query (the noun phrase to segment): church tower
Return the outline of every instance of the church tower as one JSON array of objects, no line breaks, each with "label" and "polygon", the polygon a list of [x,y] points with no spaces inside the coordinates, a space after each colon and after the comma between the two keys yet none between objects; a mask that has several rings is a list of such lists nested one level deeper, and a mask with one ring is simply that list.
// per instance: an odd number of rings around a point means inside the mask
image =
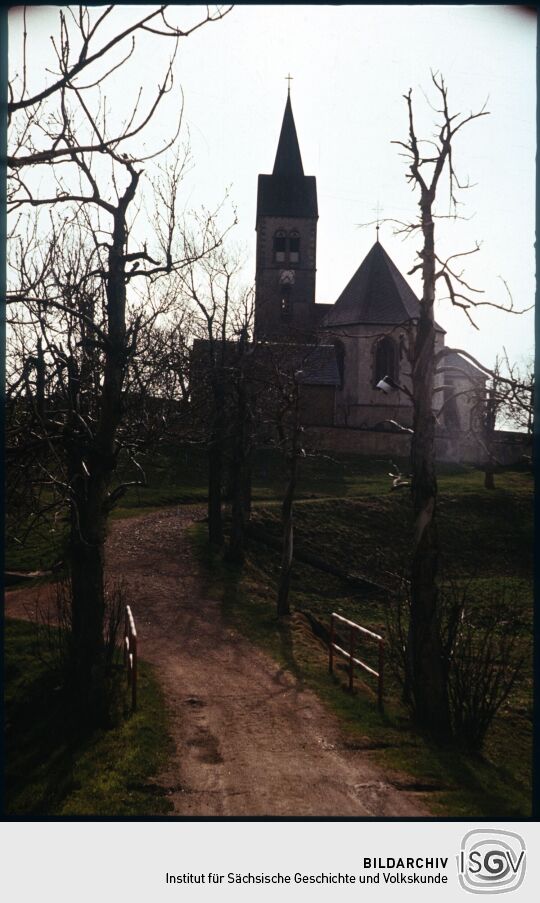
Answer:
[{"label": "church tower", "polygon": [[316,234],[318,217],[316,179],[305,175],[293,116],[289,90],[272,175],[258,175],[257,213],[256,226],[257,237],[255,315],[255,340],[284,338],[303,342],[312,333],[315,322]]}]

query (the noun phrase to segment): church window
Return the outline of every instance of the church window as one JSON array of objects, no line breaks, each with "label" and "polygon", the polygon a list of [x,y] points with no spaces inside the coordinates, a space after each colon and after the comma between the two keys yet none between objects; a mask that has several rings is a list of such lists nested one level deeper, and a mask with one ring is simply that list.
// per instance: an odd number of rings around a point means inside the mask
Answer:
[{"label": "church window", "polygon": [[456,399],[457,388],[453,379],[445,377],[445,386],[443,392],[443,406],[442,410],[443,416],[443,424],[446,429],[451,430],[460,430],[460,419]]},{"label": "church window", "polygon": [[385,337],[377,343],[375,351],[374,384],[375,385],[386,376],[390,377],[394,381],[398,381],[398,362],[397,349],[394,341],[390,337]]},{"label": "church window", "polygon": [[286,233],[283,231],[277,231],[274,236],[273,246],[274,254],[274,261],[280,263],[286,262],[286,248],[287,242]]},{"label": "church window", "polygon": [[334,344],[335,353],[339,376],[340,382],[340,388],[343,388],[344,384],[345,376],[344,369],[345,371],[345,347],[342,341],[336,339],[333,344]]},{"label": "church window", "polygon": [[279,230],[274,233],[273,244],[273,258],[275,263],[288,263],[294,265],[300,263],[300,233],[294,230],[289,233]]},{"label": "church window", "polygon": [[298,232],[292,231],[289,235],[289,263],[299,263],[300,259],[300,236]]}]

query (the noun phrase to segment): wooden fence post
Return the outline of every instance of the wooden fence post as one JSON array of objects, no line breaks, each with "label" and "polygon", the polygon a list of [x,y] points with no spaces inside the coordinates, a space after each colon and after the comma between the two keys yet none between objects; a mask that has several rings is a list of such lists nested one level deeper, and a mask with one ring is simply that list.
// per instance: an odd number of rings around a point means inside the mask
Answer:
[{"label": "wooden fence post", "polygon": [[124,634],[124,665],[126,669],[127,686],[131,688],[132,711],[136,711],[137,706],[137,634],[134,619],[130,607],[126,606],[125,611]]},{"label": "wooden fence post", "polygon": [[132,686],[131,684],[132,692],[132,710],[135,711],[137,707],[137,637],[135,634],[132,638],[133,649],[132,666]]},{"label": "wooden fence post", "polygon": [[[333,673],[335,653],[344,657],[348,661],[349,690],[352,694],[354,687],[354,670],[355,664],[378,680],[377,693],[379,711],[383,712],[385,642],[382,636],[332,611],[330,618],[329,663],[329,672]],[[377,642],[378,652],[378,671],[359,658],[355,659],[355,632],[359,633],[360,639],[364,637],[368,640]],[[342,640],[338,637],[339,643],[343,643],[343,647],[336,642],[335,622],[344,625],[343,629],[349,628],[349,652],[346,651],[346,640],[344,635]]]},{"label": "wooden fence post", "polygon": [[333,671],[333,656],[334,648],[333,650],[334,642],[334,617],[331,613],[330,624],[330,633],[329,656],[329,671],[332,675]]},{"label": "wooden fence post", "polygon": [[350,629],[350,661],[349,684],[349,690],[352,694],[353,689],[354,669],[354,630],[352,626]]},{"label": "wooden fence post", "polygon": [[384,674],[384,641],[380,639],[379,644],[378,668],[379,672],[378,685],[378,706],[380,711],[383,712]]}]

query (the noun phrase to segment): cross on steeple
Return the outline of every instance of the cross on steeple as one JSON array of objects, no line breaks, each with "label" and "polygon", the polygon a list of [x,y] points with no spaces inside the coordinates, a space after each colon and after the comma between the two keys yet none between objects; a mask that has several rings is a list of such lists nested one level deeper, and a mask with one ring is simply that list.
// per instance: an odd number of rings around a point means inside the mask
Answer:
[{"label": "cross on steeple", "polygon": [[290,83],[293,79],[294,78],[290,76],[290,72],[285,78],[288,82],[288,96],[290,96]]},{"label": "cross on steeple", "polygon": [[380,214],[382,213],[382,209],[378,199],[377,201],[376,207],[373,209],[376,215],[376,231],[377,241],[379,241],[380,218]]}]

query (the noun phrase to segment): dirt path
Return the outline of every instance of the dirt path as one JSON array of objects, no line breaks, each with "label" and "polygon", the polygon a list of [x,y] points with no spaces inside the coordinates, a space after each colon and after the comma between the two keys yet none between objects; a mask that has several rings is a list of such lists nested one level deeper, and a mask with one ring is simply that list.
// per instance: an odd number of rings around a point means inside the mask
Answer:
[{"label": "dirt path", "polygon": [[[141,656],[153,664],[169,700],[175,754],[158,782],[167,788],[176,815],[260,816],[427,816],[420,796],[397,789],[371,760],[368,751],[347,748],[334,717],[326,711],[313,693],[302,688],[294,678],[228,626],[221,617],[219,599],[205,598],[194,558],[183,531],[200,513],[200,509],[178,508],[115,523],[106,549],[110,576],[124,576],[128,582],[139,634]],[[7,595],[6,614],[21,615],[29,597],[28,591],[20,590]]]}]

